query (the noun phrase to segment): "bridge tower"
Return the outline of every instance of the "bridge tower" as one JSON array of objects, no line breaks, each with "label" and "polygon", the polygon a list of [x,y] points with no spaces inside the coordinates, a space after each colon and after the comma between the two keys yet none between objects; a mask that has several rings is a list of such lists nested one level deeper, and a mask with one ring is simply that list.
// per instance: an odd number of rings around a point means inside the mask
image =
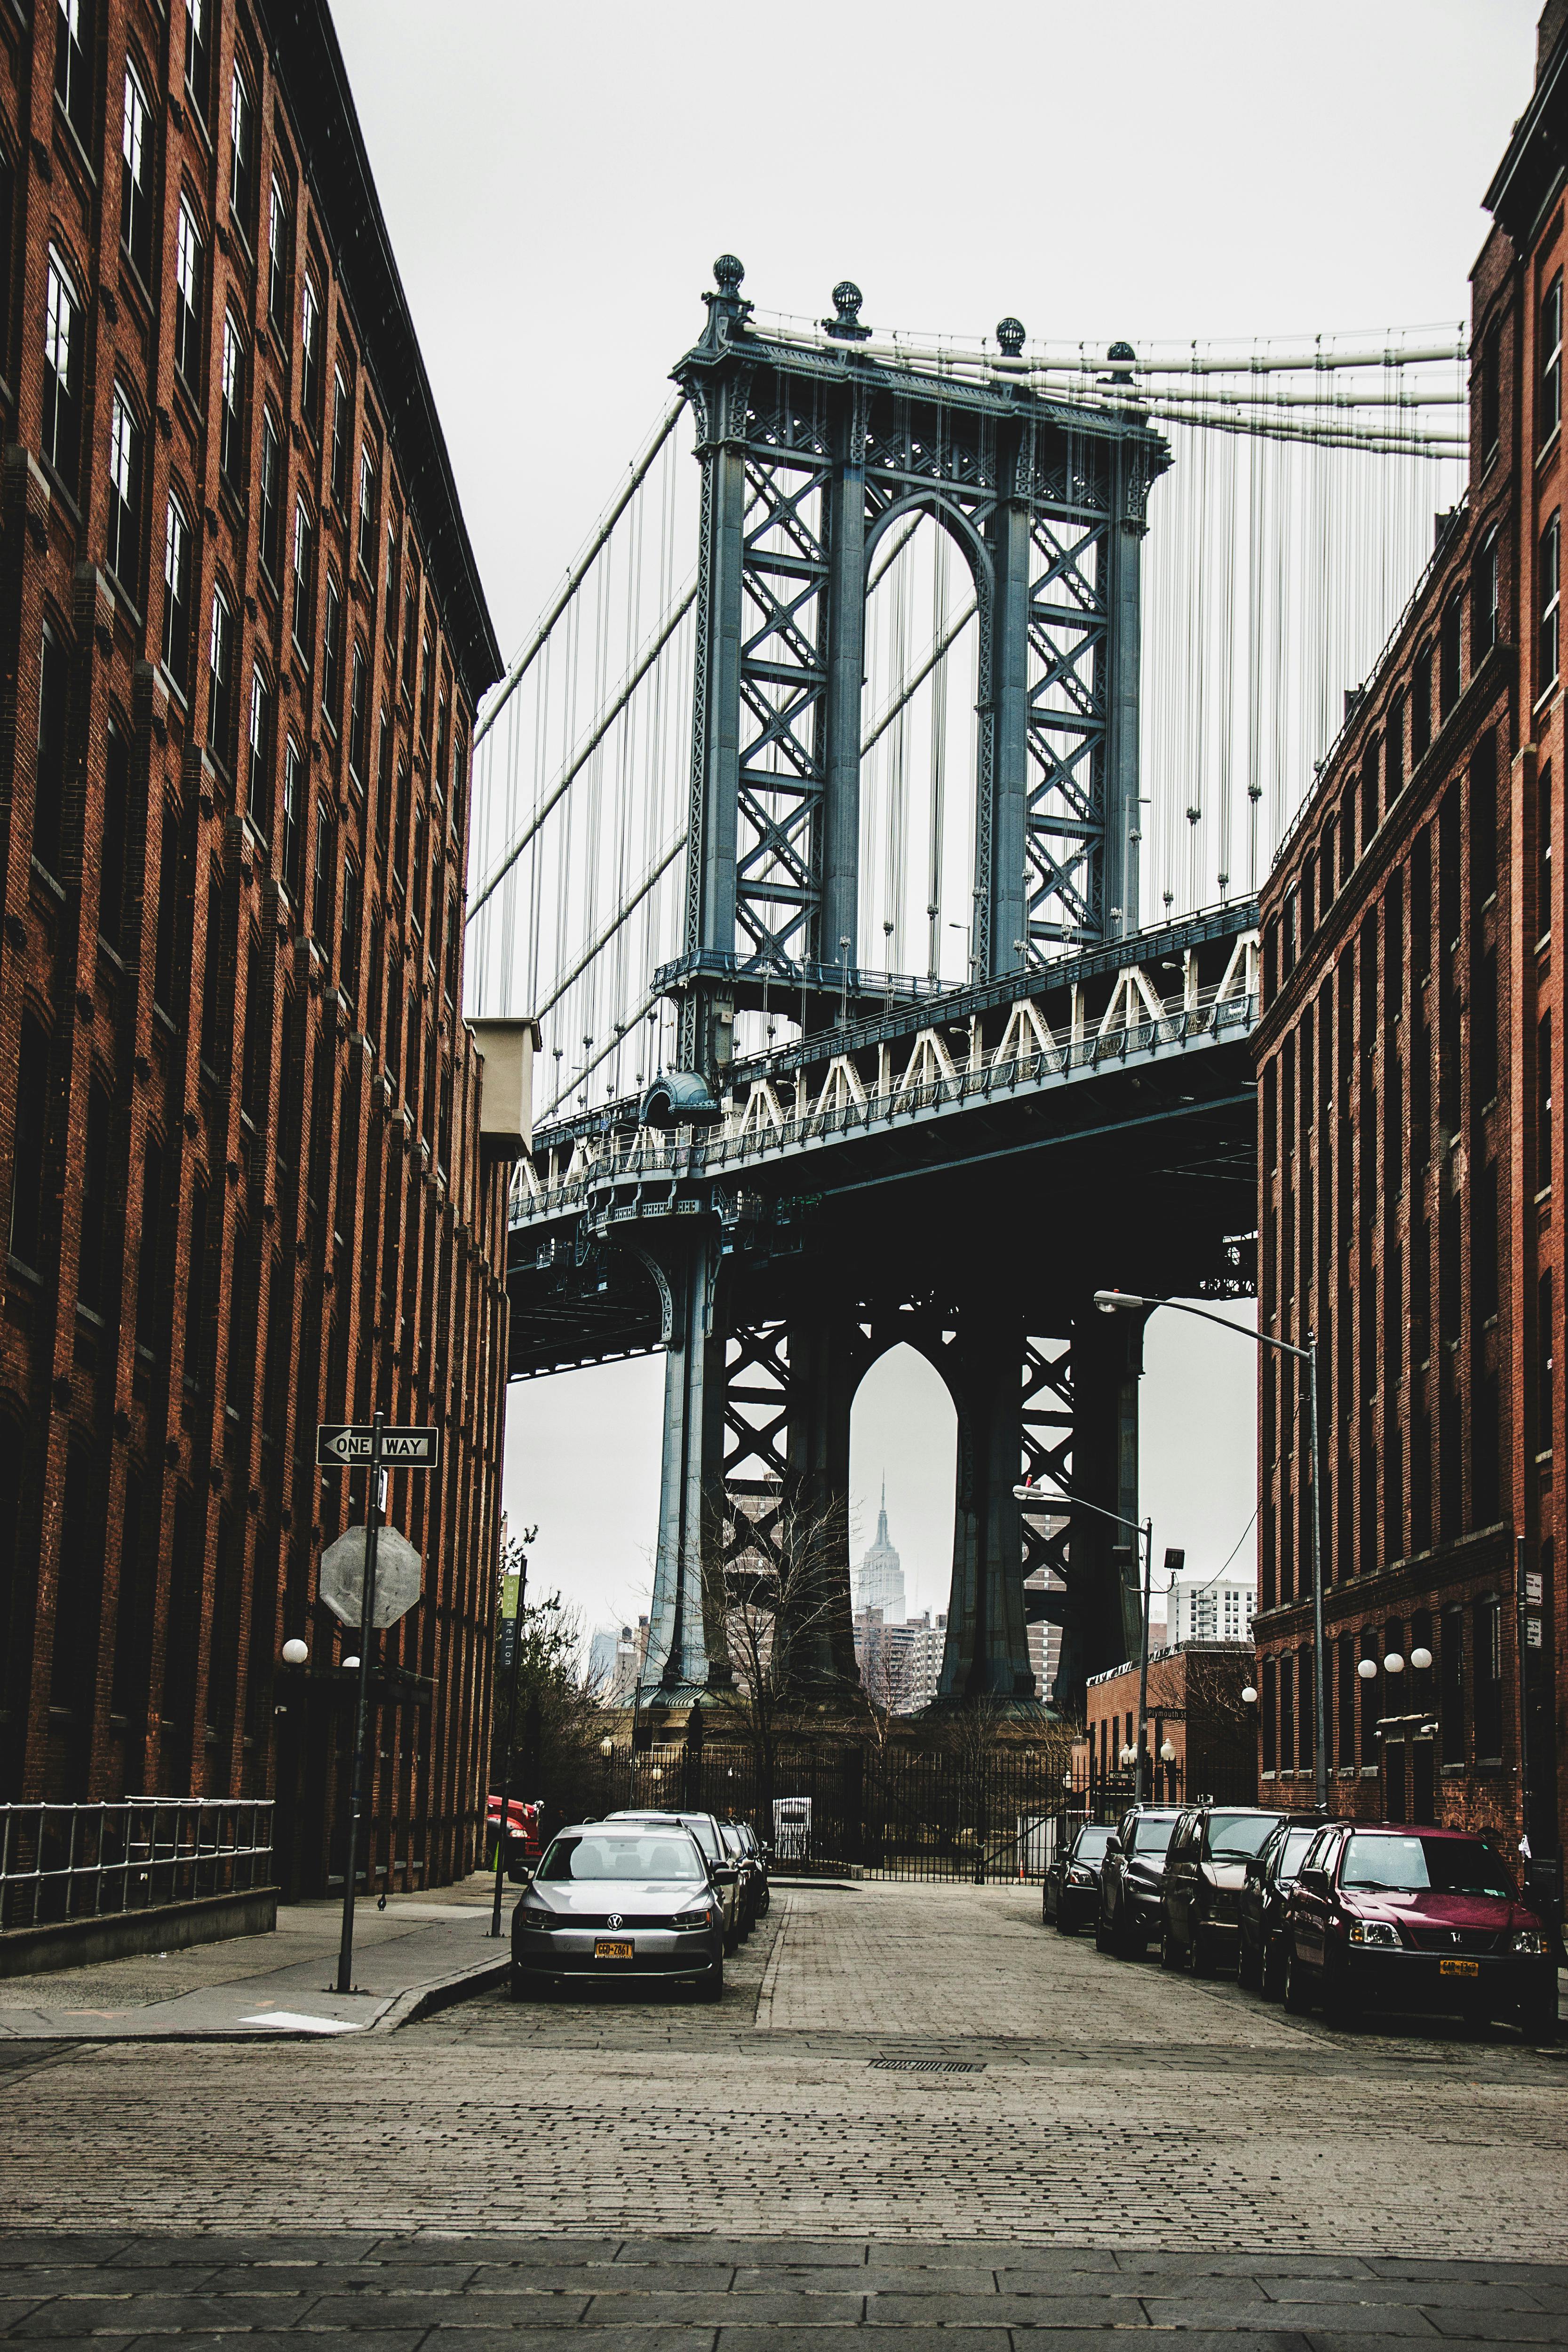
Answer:
[{"label": "bridge tower", "polygon": [[[693,1130],[719,1116],[731,1086],[736,1014],[787,990],[807,1033],[847,1023],[879,999],[859,959],[860,770],[866,602],[877,549],[906,521],[928,515],[952,536],[973,579],[980,637],[971,978],[1003,982],[1062,952],[1112,944],[1138,928],[1140,580],[1147,493],[1169,453],[1134,400],[1093,406],[1036,393],[1026,379],[1023,325],[1004,319],[990,377],[951,376],[870,352],[858,289],[840,283],[820,341],[773,336],[754,326],[739,260],[716,262],[705,334],[673,371],[696,416],[701,504],[684,954],[657,977],[679,1008],[679,1070],[663,1080],[648,1118]],[[954,1397],[960,1429],[953,1581],[942,1699],[987,1696],[1025,1710],[1037,1704],[1025,1625],[1025,1528],[1016,1495],[1041,1361],[1008,1253],[981,1229],[931,1234],[918,1268],[858,1280],[856,1242],[772,1287],[765,1315],[745,1302],[746,1198],[720,1181],[638,1252],[658,1283],[667,1363],[660,1522],[644,1699],[679,1705],[729,1673],[711,1556],[739,1513],[765,1551],[776,1523],[761,1498],[805,1496],[824,1513],[847,1505],[850,1402],[880,1331],[916,1327]],[[1084,1469],[1103,1506],[1136,1517],[1136,1376],[1082,1320],[1092,1280],[1065,1281],[1077,1378],[1072,1405]],[[1111,1536],[1080,1526],[1069,1678],[1121,1655],[1137,1623],[1103,1574]],[[827,1698],[855,1684],[846,1519],[833,1606],[815,1612],[808,1672]],[[756,1411],[758,1367],[777,1414]]]}]

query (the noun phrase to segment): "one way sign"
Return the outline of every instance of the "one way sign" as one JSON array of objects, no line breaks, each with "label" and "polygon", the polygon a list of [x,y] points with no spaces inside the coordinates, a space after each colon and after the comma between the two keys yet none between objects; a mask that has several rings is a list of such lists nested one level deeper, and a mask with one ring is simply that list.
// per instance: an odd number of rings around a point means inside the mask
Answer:
[{"label": "one way sign", "polygon": [[[440,1433],[437,1426],[386,1426],[382,1431],[382,1462],[387,1467],[432,1469],[439,1465]],[[319,1467],[335,1468],[351,1467],[370,1462],[373,1451],[374,1431],[371,1425],[319,1424],[317,1460]]]}]

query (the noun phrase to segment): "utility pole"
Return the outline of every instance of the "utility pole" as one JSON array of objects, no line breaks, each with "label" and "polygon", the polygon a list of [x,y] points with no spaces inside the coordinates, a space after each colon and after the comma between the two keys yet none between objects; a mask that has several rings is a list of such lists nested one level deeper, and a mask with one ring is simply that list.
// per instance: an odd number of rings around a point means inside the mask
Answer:
[{"label": "utility pole", "polygon": [[378,1408],[373,1417],[368,1471],[368,1491],[350,1818],[337,1986],[340,1995],[352,1992],[355,1890],[364,1788],[364,1765],[371,1643],[374,1622],[377,1545],[381,1514],[381,1486],[384,1415]]},{"label": "utility pole", "polygon": [[[511,1757],[515,1738],[518,1683],[521,1664],[522,1623],[529,1559],[525,1550],[517,1555],[515,1608],[509,1612],[504,1585],[512,1580],[510,1571],[503,1574],[502,1611],[503,1636],[510,1631],[510,1642],[509,1699],[497,1841],[495,1881],[490,1937],[500,1937],[504,1869],[508,1839]],[[528,1530],[524,1540],[531,1543],[537,1533],[537,1527]]]}]

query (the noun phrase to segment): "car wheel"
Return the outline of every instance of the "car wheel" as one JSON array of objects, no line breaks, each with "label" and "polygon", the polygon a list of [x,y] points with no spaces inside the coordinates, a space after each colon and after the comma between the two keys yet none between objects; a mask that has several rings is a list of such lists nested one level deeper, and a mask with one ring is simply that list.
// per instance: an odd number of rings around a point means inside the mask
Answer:
[{"label": "car wheel", "polygon": [[721,2000],[723,1990],[723,1961],[721,1957],[715,1960],[696,1985],[696,1995],[699,2000],[709,2002],[717,2002]]},{"label": "car wheel", "polygon": [[1194,1920],[1185,1956],[1188,1972],[1195,1978],[1207,1978],[1212,1972],[1210,1952],[1201,1922]]},{"label": "car wheel", "polygon": [[1536,1997],[1521,2005],[1520,2015],[1521,2029],[1524,2039],[1532,2043],[1547,2043],[1555,2042],[1558,2032],[1558,2002],[1554,1988],[1549,1994]]},{"label": "car wheel", "polygon": [[1067,1937],[1074,1935],[1077,1931],[1074,1924],[1058,1906],[1055,1916],[1054,1922],[1057,1933],[1060,1936]]},{"label": "car wheel", "polygon": [[1342,1971],[1325,1969],[1322,1985],[1322,2009],[1325,2021],[1331,2027],[1342,2032],[1352,2032],[1359,2022],[1360,2010]]},{"label": "car wheel", "polygon": [[1253,1990],[1259,1984],[1261,1973],[1244,1929],[1238,1931],[1236,1971],[1238,1987],[1244,1990]]},{"label": "car wheel", "polygon": [[1260,1958],[1258,1984],[1262,1997],[1269,2001],[1281,1999],[1283,1962],[1279,1948],[1279,1938],[1276,1937],[1266,1941]]},{"label": "car wheel", "polygon": [[1097,1911],[1095,1921],[1094,1938],[1096,1951],[1102,1953],[1108,1952],[1109,1945],[1106,1922],[1102,1911]]},{"label": "car wheel", "polygon": [[1284,1965],[1283,1986],[1283,2003],[1288,2012],[1297,2015],[1306,2014],[1311,2007],[1311,2000],[1305,1979],[1305,1974],[1291,1946],[1287,1948]]},{"label": "car wheel", "polygon": [[1162,1913],[1159,1938],[1159,1962],[1162,1969],[1173,1970],[1179,1966],[1180,1953],[1173,1937],[1169,1918]]}]

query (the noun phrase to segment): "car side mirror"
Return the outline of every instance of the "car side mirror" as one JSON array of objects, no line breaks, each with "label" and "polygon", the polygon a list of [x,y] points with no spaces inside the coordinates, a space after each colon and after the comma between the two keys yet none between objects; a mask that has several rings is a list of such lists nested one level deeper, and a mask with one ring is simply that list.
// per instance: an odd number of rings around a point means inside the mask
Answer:
[{"label": "car side mirror", "polygon": [[1107,1841],[1104,1850],[1104,1857],[1108,1859],[1113,1856],[1121,1856],[1124,1851],[1118,1836],[1112,1835]]},{"label": "car side mirror", "polygon": [[1314,1867],[1302,1870],[1298,1875],[1297,1884],[1306,1891],[1325,1896],[1330,1889],[1326,1872],[1320,1868]]},{"label": "car side mirror", "polygon": [[738,1875],[735,1866],[728,1864],[716,1864],[711,1866],[710,1875],[714,1884],[719,1886],[726,1886],[735,1883]]}]

